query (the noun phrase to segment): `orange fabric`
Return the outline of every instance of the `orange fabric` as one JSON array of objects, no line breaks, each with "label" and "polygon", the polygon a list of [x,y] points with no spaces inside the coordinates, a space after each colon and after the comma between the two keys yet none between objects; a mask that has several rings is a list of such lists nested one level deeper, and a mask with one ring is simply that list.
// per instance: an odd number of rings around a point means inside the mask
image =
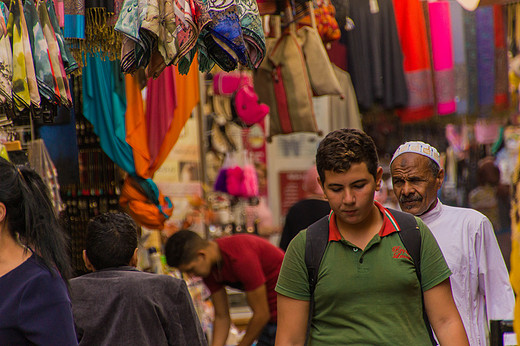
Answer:
[{"label": "orange fabric", "polygon": [[165,160],[179,137],[180,133],[190,116],[194,108],[200,100],[199,89],[199,78],[197,61],[195,58],[187,75],[180,75],[175,67],[175,76],[177,95],[177,107],[175,110],[171,126],[166,136],[156,160],[151,166],[149,171],[153,174],[162,164]]},{"label": "orange fabric", "polygon": [[[155,204],[151,203],[135,181],[131,178],[127,177],[122,187],[119,203],[131,215],[133,219],[141,225],[151,229],[163,229],[166,218],[160,211]],[[168,204],[164,196],[159,191],[159,202],[162,208],[162,210],[168,217],[172,215],[173,207],[168,208]]]},{"label": "orange fabric", "polygon": [[125,77],[125,81],[127,105],[125,116],[126,134],[126,142],[132,147],[136,172],[138,176],[145,178],[149,178],[153,177],[149,173],[149,167],[150,155],[147,142],[147,130],[143,103],[141,91],[136,77],[126,73]]}]

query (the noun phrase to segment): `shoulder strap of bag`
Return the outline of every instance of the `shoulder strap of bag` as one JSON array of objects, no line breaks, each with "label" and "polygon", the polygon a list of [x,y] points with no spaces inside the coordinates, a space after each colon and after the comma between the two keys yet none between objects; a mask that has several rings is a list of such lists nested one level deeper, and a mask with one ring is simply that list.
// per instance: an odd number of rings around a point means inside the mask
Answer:
[{"label": "shoulder strap of bag", "polygon": [[328,214],[311,225],[307,228],[306,237],[305,260],[308,273],[309,288],[310,294],[309,311],[307,328],[305,345],[308,344],[310,335],[311,323],[314,312],[314,292],[317,281],[319,267],[328,242],[329,232],[329,216]]},{"label": "shoulder strap of bag", "polygon": [[[407,251],[413,260],[416,271],[416,274],[420,284],[421,282],[421,268],[420,264],[421,260],[421,234],[415,217],[411,214],[387,208],[399,226],[400,230],[398,233]],[[433,345],[437,345],[426,311],[424,304],[424,296],[421,288],[421,290],[423,309],[423,318]]]}]

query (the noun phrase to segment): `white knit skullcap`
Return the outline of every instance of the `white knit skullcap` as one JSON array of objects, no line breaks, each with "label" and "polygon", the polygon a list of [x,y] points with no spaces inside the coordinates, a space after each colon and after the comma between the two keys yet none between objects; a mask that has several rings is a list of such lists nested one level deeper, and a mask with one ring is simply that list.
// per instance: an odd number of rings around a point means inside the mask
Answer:
[{"label": "white knit skullcap", "polygon": [[436,148],[428,144],[421,141],[411,141],[403,144],[399,146],[399,147],[395,152],[390,162],[390,166],[394,160],[402,154],[407,153],[414,153],[422,155],[427,157],[433,160],[440,168],[440,157],[439,153]]}]

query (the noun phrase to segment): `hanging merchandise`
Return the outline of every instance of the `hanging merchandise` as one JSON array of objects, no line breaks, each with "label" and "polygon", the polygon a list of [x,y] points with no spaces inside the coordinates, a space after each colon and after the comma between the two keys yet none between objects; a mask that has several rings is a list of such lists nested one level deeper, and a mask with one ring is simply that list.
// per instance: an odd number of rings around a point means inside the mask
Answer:
[{"label": "hanging merchandise", "polygon": [[346,42],[348,70],[351,75],[359,106],[361,110],[368,110],[379,103],[386,109],[392,109],[408,105],[408,93],[403,66],[403,57],[396,24],[392,0],[380,0],[374,1],[358,0],[336,1],[335,3],[344,2],[347,21],[342,31],[342,41]]},{"label": "hanging merchandise", "polygon": [[236,91],[233,94],[231,100],[231,108],[234,121],[243,127],[249,127],[262,121],[269,112],[270,107],[263,103],[259,103],[257,95],[252,84],[245,84],[238,87]]},{"label": "hanging merchandise", "polygon": [[258,67],[265,54],[265,40],[256,2],[249,0],[238,0],[222,3],[217,1],[185,0],[171,2],[163,0],[157,0],[152,4],[134,0],[124,2],[123,8],[114,29],[123,34],[121,53],[121,67],[124,73],[131,73],[140,67],[145,67],[148,76],[158,77],[165,66],[178,65],[181,74],[187,74],[195,56],[198,51],[199,69],[204,72],[210,71],[216,62],[225,71],[235,70],[239,64],[250,67]]},{"label": "hanging merchandise", "polygon": [[254,86],[261,102],[265,102],[270,108],[270,136],[299,132],[318,132],[313,106],[311,87],[303,53],[297,37],[294,32],[290,31],[278,39],[268,39],[267,57],[254,74]]},{"label": "hanging merchandise", "polygon": [[454,64],[455,86],[455,92],[456,110],[457,114],[467,114],[468,110],[468,75],[466,63],[466,53],[465,48],[466,34],[464,30],[464,17],[465,17],[463,8],[456,2],[450,2],[450,8],[452,32],[452,44]]},{"label": "hanging merchandise", "polygon": [[316,19],[316,24],[318,32],[323,42],[326,43],[334,41],[339,40],[341,36],[341,33],[338,24],[336,20],[335,15],[336,14],[334,5],[328,0],[316,0],[316,7],[314,11]]},{"label": "hanging merchandise", "polygon": [[333,95],[341,95],[341,88],[334,72],[326,51],[316,29],[308,26],[304,26],[296,31],[296,35],[304,55],[310,83],[314,96]]},{"label": "hanging merchandise", "polygon": [[[12,83],[13,69],[11,44],[7,29],[6,22],[3,11],[0,11],[0,105],[7,105],[8,109],[12,107]],[[4,3],[0,3],[0,7],[5,8]]]},{"label": "hanging merchandise", "polygon": [[408,102],[407,107],[397,110],[397,114],[402,122],[410,122],[424,120],[433,116],[434,112],[433,86],[431,70],[425,18],[423,8],[420,0],[393,0],[395,12],[396,22],[404,58],[403,63],[408,92]]},{"label": "hanging merchandise", "polygon": [[446,115],[456,112],[455,93],[455,84],[453,66],[453,56],[452,41],[450,19],[450,9],[449,1],[428,2],[429,17],[434,75],[435,91],[437,102],[437,111],[439,115]]},{"label": "hanging merchandise", "polygon": [[249,75],[240,71],[234,71],[232,72],[218,72],[214,74],[213,79],[213,94],[216,95],[228,96],[232,96],[241,84],[253,84],[252,79]]},{"label": "hanging merchandise", "polygon": [[51,199],[54,207],[58,213],[65,209],[60,196],[60,186],[58,182],[58,176],[57,171],[53,163],[42,139],[38,139],[28,143],[28,156],[30,165],[40,176],[49,189]]},{"label": "hanging merchandise", "polygon": [[475,10],[477,27],[476,26],[477,48],[477,60],[478,84],[479,116],[484,117],[489,117],[494,104],[495,88],[495,64],[494,19],[493,7],[482,7]]},{"label": "hanging merchandise", "polygon": [[[243,151],[242,153],[234,154],[227,154],[224,163],[218,173],[214,186],[215,191],[223,192],[233,196],[246,198],[257,197],[259,192],[257,173],[248,152]],[[236,158],[240,156],[240,160]]]}]

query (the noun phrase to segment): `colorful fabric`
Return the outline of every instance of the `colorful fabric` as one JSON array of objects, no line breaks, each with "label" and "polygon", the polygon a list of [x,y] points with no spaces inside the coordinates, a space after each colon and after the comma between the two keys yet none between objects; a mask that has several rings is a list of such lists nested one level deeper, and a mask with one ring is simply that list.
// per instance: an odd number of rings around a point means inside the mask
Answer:
[{"label": "colorful fabric", "polygon": [[193,0],[174,0],[175,18],[175,22],[177,29],[177,33],[176,37],[178,49],[177,56],[173,59],[173,64],[177,64],[179,60],[189,52],[196,44],[199,32],[197,25],[194,20],[192,8]]},{"label": "colorful fabric", "polygon": [[46,3],[47,9],[49,14],[49,18],[53,27],[57,41],[59,46],[64,68],[67,74],[70,74],[78,68],[78,64],[73,57],[69,48],[65,41],[65,39],[58,20],[54,6],[54,2],[51,0],[47,0]]},{"label": "colorful fabric", "polygon": [[10,108],[12,101],[12,84],[13,68],[13,64],[12,60],[13,56],[5,19],[3,12],[0,12],[0,104],[8,104]]},{"label": "colorful fabric", "polygon": [[409,122],[427,119],[434,115],[433,84],[431,71],[429,51],[424,14],[420,0],[393,0],[396,22],[404,58],[403,63],[407,87],[408,87],[408,104],[406,108],[396,110],[402,122]]},{"label": "colorful fabric", "polygon": [[24,12],[28,28],[29,39],[31,44],[31,48],[39,91],[42,97],[48,101],[53,103],[57,103],[59,99],[59,89],[55,89],[54,78],[50,61],[49,53],[49,49],[43,33],[43,30],[40,24],[38,14],[33,0],[25,0],[24,8]]},{"label": "colorful fabric", "polygon": [[468,89],[468,97],[467,101],[468,105],[468,114],[475,114],[479,108],[478,99],[479,88],[478,81],[477,45],[476,22],[476,13],[472,12],[464,11],[464,22],[465,44],[466,67],[467,71]]},{"label": "colorful fabric", "polygon": [[237,10],[240,23],[247,52],[249,67],[257,69],[264,58],[266,51],[265,42],[265,38],[261,20],[258,10],[257,4],[255,0],[236,0]]},{"label": "colorful fabric", "polygon": [[[234,70],[239,62],[243,65],[247,66],[247,52],[238,15],[237,5],[233,1],[227,2],[221,2],[217,0],[207,0],[208,11],[212,22],[207,26],[207,30],[201,31],[201,37],[208,57],[212,60],[225,71],[230,71]],[[211,65],[201,60],[205,58],[205,54],[200,56],[201,61],[200,66]]]},{"label": "colorful fabric", "polygon": [[64,34],[66,38],[73,39],[85,39],[85,5],[84,0],[64,0]]},{"label": "colorful fabric", "polygon": [[495,88],[495,54],[494,31],[494,18],[493,7],[484,6],[486,7],[480,7],[475,11],[477,27],[476,26],[477,48],[477,61],[478,91],[479,117],[487,117],[491,116],[492,108],[494,104]]},{"label": "colorful fabric", "polygon": [[465,44],[464,19],[464,11],[458,2],[452,1],[450,4],[450,8],[452,32],[452,43],[454,63],[455,85],[456,106],[458,114],[467,114],[468,110],[468,80],[466,63]]},{"label": "colorful fabric", "polygon": [[56,36],[49,17],[49,13],[43,0],[39,0],[36,6],[37,6],[38,13],[44,36],[49,49],[49,55],[56,86],[57,86],[58,92],[56,92],[56,87],[55,88],[55,94],[59,96],[59,103],[63,105],[70,106],[71,104],[70,90],[68,95],[67,93],[68,89],[68,80],[64,70],[59,47]]},{"label": "colorful fabric", "polygon": [[10,13],[7,25],[7,29],[12,45],[13,67],[13,74],[12,78],[13,84],[13,100],[18,110],[22,110],[29,107],[31,103],[31,97],[27,77],[26,63],[22,33],[22,28],[20,16],[21,13],[19,5],[19,0],[12,0],[10,8]]},{"label": "colorful fabric", "polygon": [[157,48],[163,58],[165,65],[170,65],[176,57],[178,50],[175,38],[176,25],[175,22],[175,13],[173,3],[172,1],[160,0],[148,0],[146,11],[146,15],[141,25],[141,30],[147,30],[155,35],[157,42]]},{"label": "colorful fabric", "polygon": [[508,93],[509,89],[508,78],[508,66],[507,49],[505,23],[503,13],[503,9],[501,5],[494,5],[493,8],[494,15],[495,51],[495,96],[494,100],[495,108],[503,110],[509,106]]},{"label": "colorful fabric", "polygon": [[456,112],[455,93],[455,85],[453,65],[453,55],[450,16],[450,8],[449,1],[428,2],[429,16],[429,20],[431,39],[435,89],[437,104],[437,111],[439,115],[444,115]]}]

